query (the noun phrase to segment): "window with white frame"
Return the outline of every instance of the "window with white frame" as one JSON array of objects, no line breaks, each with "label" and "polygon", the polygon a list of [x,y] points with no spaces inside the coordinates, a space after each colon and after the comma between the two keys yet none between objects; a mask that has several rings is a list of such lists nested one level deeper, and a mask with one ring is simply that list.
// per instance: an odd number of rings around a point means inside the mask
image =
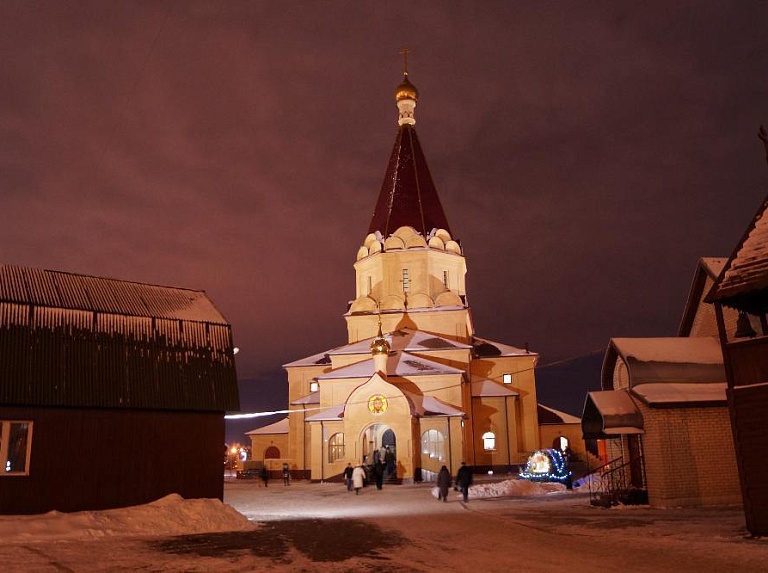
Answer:
[{"label": "window with white frame", "polygon": [[510,373],[504,373],[503,376],[503,383],[506,384],[511,384],[512,382],[512,374]]},{"label": "window with white frame", "polygon": [[0,475],[4,476],[17,475],[28,475],[31,449],[33,421],[17,421],[1,420],[0,425],[0,463],[2,467]]},{"label": "window with white frame", "polygon": [[495,442],[496,438],[494,432],[487,432],[482,435],[483,447],[485,451],[490,451],[496,449],[496,444]]},{"label": "window with white frame", "polygon": [[449,287],[449,277],[448,272],[449,271],[445,270],[443,272],[443,284],[446,289],[450,288]]},{"label": "window with white frame", "polygon": [[339,461],[345,460],[345,454],[344,433],[336,433],[331,436],[328,442],[328,459],[329,463],[333,463]]},{"label": "window with white frame", "polygon": [[431,458],[440,461],[444,461],[445,457],[445,440],[443,434],[437,430],[431,429],[423,433],[421,437],[422,450],[422,454],[427,455]]},{"label": "window with white frame", "polygon": [[319,382],[316,380],[311,380],[309,384],[309,391],[312,392],[317,392],[319,389]]},{"label": "window with white frame", "polygon": [[409,271],[407,268],[403,268],[402,271],[402,276],[403,292],[407,293],[408,291],[409,293],[410,284]]}]

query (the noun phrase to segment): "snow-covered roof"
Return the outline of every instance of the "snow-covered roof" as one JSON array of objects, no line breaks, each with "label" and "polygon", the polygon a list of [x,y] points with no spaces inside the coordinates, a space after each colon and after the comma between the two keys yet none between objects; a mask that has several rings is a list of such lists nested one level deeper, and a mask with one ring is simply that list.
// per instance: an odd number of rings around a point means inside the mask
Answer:
[{"label": "snow-covered roof", "polygon": [[614,368],[618,357],[626,364],[629,375],[630,388],[646,383],[667,382],[689,382],[694,383],[725,382],[726,378],[719,341],[712,337],[660,337],[658,338],[612,338],[604,360],[602,376],[604,389],[612,388]]},{"label": "snow-covered roof", "polygon": [[654,338],[614,338],[610,341],[624,360],[633,360],[637,362],[674,363],[701,364],[722,364],[722,353],[719,341],[711,337],[692,338],[686,337],[658,337]]},{"label": "snow-covered roof", "polygon": [[531,356],[529,355],[537,356],[538,354],[527,350],[511,346],[475,336],[474,339],[475,342],[473,346],[476,352],[480,356],[524,356],[522,355]]},{"label": "snow-covered roof", "polygon": [[302,366],[307,366],[330,365],[331,363],[329,355],[334,350],[328,350],[288,363],[283,365],[283,368]]},{"label": "snow-covered roof", "polygon": [[[463,370],[455,368],[412,355],[406,352],[394,352],[389,354],[387,364],[387,375],[392,376],[408,377],[429,375],[462,374]],[[374,371],[374,363],[373,358],[350,365],[316,376],[316,380],[351,378],[363,378],[371,376]]]},{"label": "snow-covered roof", "polygon": [[291,402],[291,405],[297,405],[316,404],[320,403],[319,391],[315,391],[307,395],[296,400]]},{"label": "snow-covered roof", "polygon": [[727,383],[721,383],[649,383],[634,387],[631,392],[649,405],[674,404],[686,405],[699,404],[708,404],[712,405],[719,404],[726,405],[726,391]]},{"label": "snow-covered roof", "polygon": [[745,234],[735,249],[705,300],[709,302],[719,301],[729,306],[755,314],[762,314],[768,310],[768,197],[766,197],[747,229]]},{"label": "snow-covered roof", "polygon": [[[581,422],[581,418],[569,414],[546,406],[540,403],[539,402],[538,407],[540,411],[539,420],[539,424],[577,424]],[[541,410],[543,410],[547,415],[541,416]]]},{"label": "snow-covered roof", "polygon": [[277,434],[287,434],[289,431],[289,423],[288,416],[276,422],[269,425],[246,432],[245,434],[250,436],[254,435]]},{"label": "snow-covered roof", "polygon": [[440,416],[466,416],[465,412],[432,396],[416,394],[406,391],[402,391],[413,405],[413,413],[421,417],[425,417],[437,415]]},{"label": "snow-covered roof", "polygon": [[342,420],[345,404],[335,405],[321,411],[316,414],[305,418],[305,422],[328,421],[335,421]]},{"label": "snow-covered roof", "polygon": [[474,397],[498,397],[515,396],[520,395],[515,391],[510,389],[494,381],[485,378],[473,377],[471,384],[471,395]]},{"label": "snow-covered roof", "polygon": [[[383,335],[392,350],[412,351],[425,352],[439,350],[470,349],[470,345],[439,336],[435,334],[408,328],[403,328]],[[370,346],[375,337],[371,337],[360,341],[340,347],[328,352],[329,355],[370,354]]]},{"label": "snow-covered roof", "polygon": [[626,390],[603,391],[589,392],[586,399],[582,419],[582,429],[584,439],[599,439],[626,434],[637,434],[644,433],[642,415]]}]

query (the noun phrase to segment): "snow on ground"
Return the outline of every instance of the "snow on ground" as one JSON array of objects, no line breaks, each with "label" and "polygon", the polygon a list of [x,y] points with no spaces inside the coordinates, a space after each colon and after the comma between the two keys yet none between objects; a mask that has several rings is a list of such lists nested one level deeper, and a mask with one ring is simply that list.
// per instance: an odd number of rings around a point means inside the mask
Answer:
[{"label": "snow on ground", "polygon": [[[225,480],[224,500],[184,500],[175,494],[146,505],[107,511],[90,511],[67,514],[54,512],[37,516],[0,516],[0,572],[9,573],[166,571],[236,573],[261,570],[347,573],[385,569],[390,572],[477,571],[505,573],[524,565],[526,571],[658,572],[673,569],[678,573],[715,569],[768,572],[768,539],[752,539],[745,532],[743,510],[737,507],[715,508],[657,509],[642,505],[627,511],[590,506],[587,493],[567,490],[561,485],[509,479],[494,483],[480,479],[470,490],[470,502],[461,502],[461,493],[452,491],[447,503],[437,502],[433,483],[363,488],[359,495],[347,491],[343,484],[296,482],[287,487],[278,481],[265,488],[254,480]],[[332,548],[330,552],[318,552],[323,546]],[[199,533],[203,536],[173,536]]]},{"label": "snow on ground", "polygon": [[45,514],[25,516],[0,516],[0,539],[7,543],[20,541],[29,542],[87,539],[121,536],[160,536],[223,531],[239,531],[255,529],[254,525],[232,507],[214,499],[184,499],[175,493],[149,504],[119,509],[96,511],[85,511],[72,513],[50,512]]},{"label": "snow on ground", "polygon": [[[494,483],[481,483],[470,486],[468,496],[470,500],[477,499],[501,497],[529,497],[567,491],[566,485],[557,483],[537,482],[533,482],[529,480],[515,479],[510,479]],[[432,496],[438,498],[438,487],[432,489]],[[461,497],[461,492],[457,492],[456,496]]]}]

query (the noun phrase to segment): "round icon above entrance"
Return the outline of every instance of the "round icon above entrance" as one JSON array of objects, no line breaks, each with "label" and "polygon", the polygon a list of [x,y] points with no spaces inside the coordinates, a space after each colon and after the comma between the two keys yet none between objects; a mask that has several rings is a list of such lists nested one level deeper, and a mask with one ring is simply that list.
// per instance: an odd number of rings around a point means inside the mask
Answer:
[{"label": "round icon above entrance", "polygon": [[368,408],[370,412],[374,414],[378,414],[382,413],[386,411],[388,406],[388,402],[386,397],[380,394],[377,394],[370,397],[368,401]]}]

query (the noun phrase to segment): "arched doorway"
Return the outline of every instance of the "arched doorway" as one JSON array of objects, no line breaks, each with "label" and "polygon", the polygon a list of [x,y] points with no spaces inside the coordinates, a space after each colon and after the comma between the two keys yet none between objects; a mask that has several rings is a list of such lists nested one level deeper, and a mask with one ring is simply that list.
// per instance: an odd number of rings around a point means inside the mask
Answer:
[{"label": "arched doorway", "polygon": [[363,458],[366,464],[373,464],[380,456],[380,450],[385,450],[389,446],[392,455],[396,457],[396,436],[393,430],[384,424],[373,424],[365,429],[362,436],[363,452]]}]

